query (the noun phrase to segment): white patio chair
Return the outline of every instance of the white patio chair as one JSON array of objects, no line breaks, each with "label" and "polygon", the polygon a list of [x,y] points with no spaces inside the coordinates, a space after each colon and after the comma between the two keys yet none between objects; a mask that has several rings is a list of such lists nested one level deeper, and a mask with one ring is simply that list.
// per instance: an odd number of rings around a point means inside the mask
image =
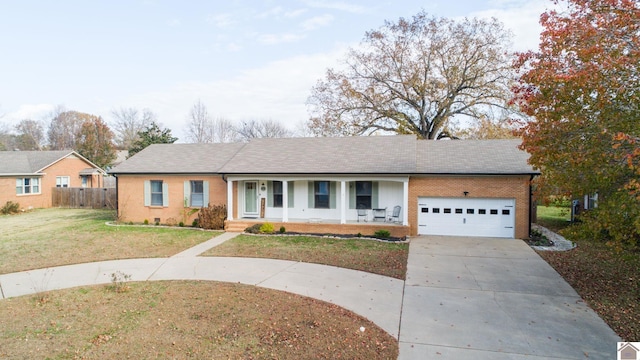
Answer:
[{"label": "white patio chair", "polygon": [[396,222],[396,223],[400,222],[399,218],[401,211],[401,206],[394,206],[392,213],[393,214],[389,217],[389,221],[392,222]]}]

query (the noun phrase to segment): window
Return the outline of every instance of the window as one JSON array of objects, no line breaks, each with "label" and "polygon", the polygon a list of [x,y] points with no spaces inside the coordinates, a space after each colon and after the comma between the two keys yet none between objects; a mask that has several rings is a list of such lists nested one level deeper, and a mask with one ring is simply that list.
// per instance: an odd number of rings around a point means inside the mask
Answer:
[{"label": "window", "polygon": [[60,188],[61,187],[65,187],[63,188],[69,187],[70,178],[67,176],[60,176],[56,177],[56,187]]},{"label": "window", "polygon": [[163,206],[163,181],[152,180],[150,183],[151,197],[151,201],[150,205],[153,206]]},{"label": "window", "polygon": [[498,214],[498,210],[496,209],[491,209],[490,212],[491,215],[496,215]]},{"label": "window", "polygon": [[451,208],[444,208],[444,213],[446,214],[450,214],[451,212]]},{"label": "window", "polygon": [[356,181],[356,209],[372,209],[372,181]]},{"label": "window", "polygon": [[328,209],[330,206],[330,181],[315,181],[314,184],[314,200],[315,208],[324,208]]},{"label": "window", "polygon": [[502,211],[502,215],[510,215],[510,210],[508,209],[503,209]]},{"label": "window", "polygon": [[474,214],[474,209],[467,209],[466,212],[468,214]]},{"label": "window", "polygon": [[278,208],[282,208],[283,206],[283,185],[282,181],[273,181],[273,189],[272,193],[273,199],[273,207]]},{"label": "window", "polygon": [[429,212],[429,208],[427,207],[423,207],[422,209],[421,207],[421,212],[423,213],[427,213]]},{"label": "window", "polygon": [[39,194],[40,192],[39,182],[39,178],[17,178],[16,181],[16,194]]},{"label": "window", "polygon": [[190,181],[191,191],[191,197],[190,195],[191,202],[190,207],[201,207],[205,206],[204,201],[204,190],[203,181],[194,181]]},{"label": "window", "polygon": [[82,182],[81,186],[84,188],[86,188],[88,186],[88,182],[89,178],[88,176],[82,176],[81,178]]},{"label": "window", "polygon": [[478,214],[486,214],[486,209],[478,209]]},{"label": "window", "polygon": [[463,209],[459,208],[456,208],[455,211],[456,214],[461,214],[463,213]]},{"label": "window", "polygon": [[433,208],[432,211],[432,213],[440,213],[440,208]]}]

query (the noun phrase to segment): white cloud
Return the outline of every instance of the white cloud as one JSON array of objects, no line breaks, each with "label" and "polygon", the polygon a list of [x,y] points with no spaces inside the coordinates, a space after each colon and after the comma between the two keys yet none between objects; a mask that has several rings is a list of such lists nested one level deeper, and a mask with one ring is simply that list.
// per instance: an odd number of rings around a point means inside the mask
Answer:
[{"label": "white cloud", "polygon": [[167,21],[167,25],[170,27],[179,27],[181,24],[181,20],[179,19],[171,19]]},{"label": "white cloud", "polygon": [[258,36],[258,42],[268,45],[273,45],[283,43],[289,43],[298,41],[304,38],[305,36],[301,34],[285,33],[281,34],[265,34]]},{"label": "white cloud", "polygon": [[219,14],[211,14],[206,17],[206,21],[211,24],[212,24],[217,27],[222,28],[227,28],[234,24],[235,22],[231,13],[221,13]]},{"label": "white cloud", "polygon": [[273,119],[292,129],[298,124],[308,118],[306,103],[311,87],[324,75],[327,68],[336,65],[336,60],[344,55],[346,49],[340,48],[330,53],[299,56],[270,63],[262,67],[247,70],[232,78],[209,82],[192,82],[184,83],[169,89],[148,93],[130,98],[125,105],[141,108],[148,107],[158,114],[159,121],[172,130],[173,135],[183,140],[187,114],[193,103],[199,99],[205,104],[213,116],[226,118],[236,123],[243,120],[254,119]]},{"label": "white cloud", "polygon": [[295,9],[297,10],[288,11],[284,13],[284,16],[288,18],[295,18],[300,16],[307,12],[307,9]]},{"label": "white cloud", "polygon": [[326,26],[332,22],[334,18],[333,16],[329,14],[325,14],[325,15],[318,16],[305,20],[302,24],[303,29],[308,31],[317,29],[318,28]]},{"label": "white cloud", "polygon": [[514,34],[514,49],[518,51],[538,50],[539,38],[542,28],[539,22],[540,14],[550,7],[550,2],[538,0],[534,1],[510,0],[495,0],[490,3],[496,8],[473,13],[472,12],[471,16],[486,18],[494,17],[501,21],[507,29],[511,30]]},{"label": "white cloud", "polygon": [[276,6],[258,14],[254,17],[257,18],[262,19],[280,15],[283,11],[284,11],[282,7],[278,6]]},{"label": "white cloud", "polygon": [[367,8],[357,5],[350,4],[346,2],[336,1],[331,2],[327,1],[322,1],[311,0],[303,2],[310,7],[337,10],[352,13],[361,14],[366,12]]},{"label": "white cloud", "polygon": [[5,114],[2,120],[5,120],[12,124],[16,124],[20,121],[26,119],[39,120],[45,117],[55,109],[56,105],[52,104],[46,104],[25,104],[21,105],[18,109],[12,112]]}]

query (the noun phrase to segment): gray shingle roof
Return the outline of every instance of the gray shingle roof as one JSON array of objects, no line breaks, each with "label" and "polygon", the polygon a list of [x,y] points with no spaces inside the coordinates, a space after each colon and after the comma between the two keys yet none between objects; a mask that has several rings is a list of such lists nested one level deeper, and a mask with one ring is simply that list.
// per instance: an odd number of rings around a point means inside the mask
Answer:
[{"label": "gray shingle roof", "polygon": [[63,150],[61,151],[0,151],[0,175],[31,174],[35,174],[44,169],[50,165],[75,152],[68,150]]},{"label": "gray shingle roof", "polygon": [[519,139],[511,140],[443,140],[439,141],[423,140],[417,140],[416,172],[424,174],[538,174],[528,163],[529,154],[517,148],[523,142]]},{"label": "gray shingle roof", "polygon": [[222,144],[158,144],[152,145],[109,171],[115,174],[221,173],[226,174],[455,174],[538,174],[527,162],[528,154],[518,149],[521,140],[454,140],[448,141],[418,140],[412,135],[396,136],[347,137],[337,138],[310,138],[254,139],[248,143]]},{"label": "gray shingle roof", "polygon": [[180,173],[184,174],[189,173],[218,173],[221,167],[235,155],[244,144],[238,143],[230,144],[226,143],[224,144],[153,144],[113,168],[108,172],[116,174],[137,174],[148,173],[161,174]]},{"label": "gray shingle roof", "polygon": [[255,139],[244,146],[233,159],[222,168],[221,172],[231,174],[279,173],[284,174],[343,174],[380,173],[395,174],[412,172],[415,168],[415,136],[404,136],[341,137],[333,138],[297,138],[275,139]]}]

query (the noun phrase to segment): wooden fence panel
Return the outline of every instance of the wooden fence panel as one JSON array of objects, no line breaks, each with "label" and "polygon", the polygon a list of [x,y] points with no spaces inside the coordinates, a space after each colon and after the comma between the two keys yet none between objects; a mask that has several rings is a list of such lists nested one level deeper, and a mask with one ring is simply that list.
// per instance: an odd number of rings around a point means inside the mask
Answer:
[{"label": "wooden fence panel", "polygon": [[110,209],[115,209],[116,203],[116,188],[56,188],[58,187],[52,189],[52,207],[77,208]]}]

